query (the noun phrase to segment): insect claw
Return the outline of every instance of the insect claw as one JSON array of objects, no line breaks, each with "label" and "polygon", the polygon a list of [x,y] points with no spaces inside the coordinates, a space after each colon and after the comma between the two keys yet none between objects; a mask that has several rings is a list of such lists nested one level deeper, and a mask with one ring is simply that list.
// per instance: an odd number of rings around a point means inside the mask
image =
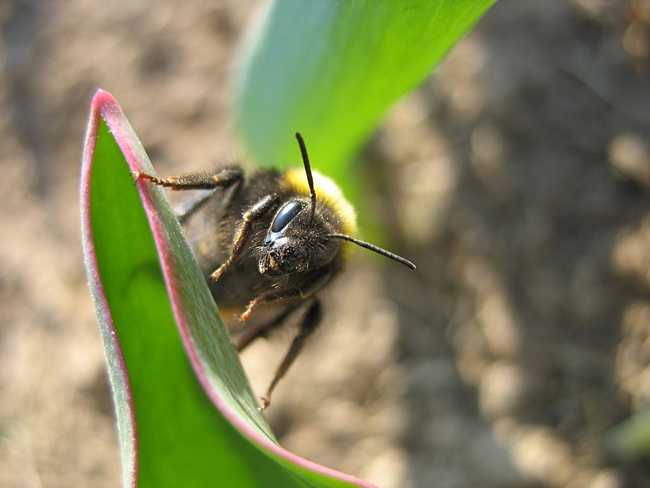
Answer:
[{"label": "insect claw", "polygon": [[259,296],[258,298],[251,300],[248,305],[244,312],[239,316],[240,321],[243,322],[247,320],[250,316],[259,303]]},{"label": "insect claw", "polygon": [[136,182],[142,179],[150,181],[154,183],[158,184],[159,179],[156,177],[140,171],[135,171],[131,173],[131,175],[134,179]]},{"label": "insect claw", "polygon": [[261,401],[262,401],[262,405],[257,409],[260,413],[267,409],[270,405],[270,397],[268,398],[264,397],[260,397]]},{"label": "insect claw", "polygon": [[247,320],[250,316],[252,312],[256,305],[256,301],[252,301],[248,306],[244,312],[239,316],[240,321],[243,322]]},{"label": "insect claw", "polygon": [[210,278],[214,281],[218,281],[218,280],[225,270],[226,266],[224,265],[222,265],[214,271],[210,276]]}]

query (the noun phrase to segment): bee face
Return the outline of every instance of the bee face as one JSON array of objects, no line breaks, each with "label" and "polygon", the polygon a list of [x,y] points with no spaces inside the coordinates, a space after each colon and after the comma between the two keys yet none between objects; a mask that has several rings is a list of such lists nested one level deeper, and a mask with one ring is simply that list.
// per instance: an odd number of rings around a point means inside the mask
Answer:
[{"label": "bee face", "polygon": [[298,273],[311,269],[315,269],[325,266],[336,257],[340,243],[327,237],[328,232],[327,223],[321,212],[315,213],[310,212],[309,203],[301,200],[292,200],[281,206],[273,220],[264,242],[258,264],[259,273],[268,276],[289,275]]}]

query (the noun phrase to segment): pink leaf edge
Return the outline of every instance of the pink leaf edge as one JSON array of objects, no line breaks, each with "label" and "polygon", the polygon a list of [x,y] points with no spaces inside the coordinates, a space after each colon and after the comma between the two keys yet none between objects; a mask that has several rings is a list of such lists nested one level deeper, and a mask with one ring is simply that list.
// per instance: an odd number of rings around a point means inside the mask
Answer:
[{"label": "pink leaf edge", "polygon": [[[138,479],[139,451],[133,394],[128,376],[124,354],[118,339],[116,328],[109,308],[108,301],[101,279],[92,231],[90,198],[91,174],[99,127],[100,117],[106,118],[109,111],[118,116],[121,110],[112,96],[103,90],[98,90],[93,99],[89,122],[84,143],[81,171],[80,204],[83,249],[90,288],[98,315],[104,318],[106,327],[102,331],[104,346],[112,351],[112,358],[117,358],[117,364],[114,364],[111,373],[111,381],[120,383],[113,388],[123,390],[128,406],[125,422],[120,422],[119,428],[122,448],[122,460],[124,476],[124,486],[136,488]],[[133,447],[132,452],[125,454],[123,446],[126,437]]]}]

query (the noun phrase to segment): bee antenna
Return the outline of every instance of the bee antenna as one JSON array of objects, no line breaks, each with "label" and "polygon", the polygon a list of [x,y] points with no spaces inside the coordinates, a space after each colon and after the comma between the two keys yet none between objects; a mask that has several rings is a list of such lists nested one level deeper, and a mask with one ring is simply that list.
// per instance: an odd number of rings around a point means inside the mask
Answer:
[{"label": "bee antenna", "polygon": [[310,223],[311,224],[315,212],[316,202],[316,195],[314,187],[313,177],[309,160],[305,143],[300,133],[296,132],[295,136],[296,136],[300,148],[305,170],[310,191],[311,204]]},{"label": "bee antenna", "polygon": [[408,260],[402,257],[377,246],[361,240],[352,237],[344,234],[329,234],[327,237],[339,239],[351,242],[386,257],[391,259],[413,270],[417,269],[416,268],[415,264]]}]

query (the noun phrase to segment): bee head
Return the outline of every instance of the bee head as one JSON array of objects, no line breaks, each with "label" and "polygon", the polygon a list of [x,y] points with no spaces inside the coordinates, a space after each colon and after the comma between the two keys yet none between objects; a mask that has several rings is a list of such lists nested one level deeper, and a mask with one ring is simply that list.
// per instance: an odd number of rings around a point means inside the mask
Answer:
[{"label": "bee head", "polygon": [[[284,203],[276,214],[267,234],[258,265],[261,274],[278,276],[277,275],[298,273],[310,269],[315,269],[328,264],[336,257],[343,241],[350,242],[394,260],[414,270],[416,265],[401,257],[372,244],[360,240],[332,228],[331,221],[341,220],[338,214],[342,209],[336,209],[317,201],[312,173],[305,145],[301,135],[296,133],[301,152],[309,190],[309,198],[297,198]],[[334,213],[328,217],[327,212]],[[316,204],[320,204],[319,212]]]},{"label": "bee head", "polygon": [[327,231],[317,214],[313,215],[310,211],[310,202],[295,199],[287,202],[280,208],[273,221],[267,235],[258,265],[261,274],[274,275],[290,274],[321,267],[327,264],[334,258],[340,245],[337,241],[327,237]]}]

